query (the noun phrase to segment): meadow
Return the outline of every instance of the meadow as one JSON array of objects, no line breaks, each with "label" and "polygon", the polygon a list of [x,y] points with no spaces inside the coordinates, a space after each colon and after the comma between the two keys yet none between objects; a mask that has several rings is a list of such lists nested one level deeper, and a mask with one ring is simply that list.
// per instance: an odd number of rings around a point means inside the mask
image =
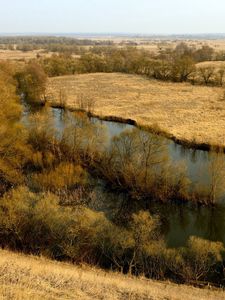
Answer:
[{"label": "meadow", "polygon": [[140,76],[115,73],[96,73],[94,74],[86,74],[49,78],[47,86],[46,97],[51,104],[59,104],[62,99],[65,105],[71,108],[80,108],[81,102],[90,104],[94,113],[100,116],[113,116],[125,119],[131,119],[142,125],[146,125],[152,127],[158,127],[162,130],[171,134],[179,140],[191,142],[225,146],[225,121],[224,92],[223,88],[207,86],[197,86],[186,83],[175,83],[159,81]]},{"label": "meadow", "polygon": [[10,61],[28,61],[32,59],[36,59],[39,55],[43,57],[48,57],[52,55],[53,54],[49,52],[44,54],[42,50],[20,51],[22,50],[6,50],[0,49],[0,60],[3,61],[7,60]]}]

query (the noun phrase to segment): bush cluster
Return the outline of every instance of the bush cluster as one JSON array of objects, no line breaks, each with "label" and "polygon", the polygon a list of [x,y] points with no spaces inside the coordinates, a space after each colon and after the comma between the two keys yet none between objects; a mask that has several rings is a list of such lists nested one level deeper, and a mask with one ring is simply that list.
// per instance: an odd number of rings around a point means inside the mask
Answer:
[{"label": "bush cluster", "polygon": [[40,59],[40,63],[44,69],[48,76],[57,76],[83,73],[108,72],[119,72],[133,74],[144,75],[150,78],[166,81],[179,82],[189,82],[193,84],[197,84],[221,86],[223,85],[225,71],[223,67],[214,67],[210,65],[201,65],[200,67],[196,66],[196,62],[211,61],[214,57],[213,49],[207,46],[202,46],[202,48],[197,50],[189,48],[186,44],[182,43],[177,46],[175,50],[171,50],[161,51],[158,55],[152,54],[145,50],[132,47],[119,48],[114,46],[104,47],[94,47],[79,56],[75,58],[68,54],[55,54],[48,58]]},{"label": "bush cluster", "polygon": [[4,195],[0,202],[0,242],[1,246],[9,247],[14,250],[22,251],[29,253],[46,255],[52,258],[63,260],[67,259],[75,263],[82,263],[97,264],[102,267],[138,275],[143,274],[148,277],[159,279],[171,278],[179,282],[196,283],[200,281],[214,281],[223,280],[222,273],[222,255],[224,249],[221,243],[208,241],[195,237],[189,239],[187,247],[176,249],[167,249],[158,232],[159,220],[145,211],[140,211],[132,215],[131,222],[125,227],[119,227],[108,220],[103,213],[95,212],[81,206],[74,208],[60,206],[58,197],[49,193],[33,193],[25,187],[20,187]]}]

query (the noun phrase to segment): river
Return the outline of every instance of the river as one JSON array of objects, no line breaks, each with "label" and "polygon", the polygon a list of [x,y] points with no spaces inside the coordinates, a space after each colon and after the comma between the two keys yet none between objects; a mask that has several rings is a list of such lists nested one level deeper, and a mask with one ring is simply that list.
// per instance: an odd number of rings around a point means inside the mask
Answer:
[{"label": "river", "polygon": [[[151,213],[159,215],[162,225],[162,233],[164,234],[166,243],[170,247],[175,247],[184,246],[188,239],[192,235],[215,241],[221,241],[225,244],[225,204],[223,196],[219,203],[215,207],[195,206],[187,204],[155,203],[149,202],[145,203],[137,202],[131,209],[137,210],[140,209],[148,209]],[[208,179],[206,169],[207,171],[210,161],[210,154],[206,151],[190,149],[177,144],[171,140],[167,140],[169,159],[175,163],[180,162],[184,162],[186,166],[188,175],[191,180],[197,184],[206,183]],[[129,197],[124,194],[113,193],[112,191],[107,191],[102,185],[96,184],[96,192],[99,199],[102,199],[100,205],[98,202],[98,210],[103,211],[110,217],[119,211],[123,214],[127,208],[127,203],[129,203]],[[50,114],[55,127],[59,133],[62,132],[65,126],[65,114],[67,122],[73,122],[76,127],[76,114],[59,108],[48,108],[48,114]],[[96,118],[92,118],[91,121],[103,125],[107,132],[108,140],[109,145],[113,137],[119,135],[124,131],[133,129],[132,125],[109,121],[102,121]],[[47,109],[37,108],[33,108],[25,104],[22,120],[29,126],[28,116],[38,111],[45,114]]]}]

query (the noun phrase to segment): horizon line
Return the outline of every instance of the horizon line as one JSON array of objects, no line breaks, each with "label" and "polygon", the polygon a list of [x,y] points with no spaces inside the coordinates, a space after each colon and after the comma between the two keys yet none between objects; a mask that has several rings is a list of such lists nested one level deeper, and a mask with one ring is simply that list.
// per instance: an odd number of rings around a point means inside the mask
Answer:
[{"label": "horizon line", "polygon": [[225,32],[217,32],[209,33],[211,32],[187,33],[144,33],[136,32],[138,33],[132,32],[38,32],[34,31],[36,32],[0,32],[0,35],[4,35],[5,36],[9,35],[11,36],[13,35],[17,36],[22,35],[22,36],[43,35],[67,35],[94,36],[94,35],[101,36],[139,36],[143,37],[164,36],[224,36],[225,38]]}]

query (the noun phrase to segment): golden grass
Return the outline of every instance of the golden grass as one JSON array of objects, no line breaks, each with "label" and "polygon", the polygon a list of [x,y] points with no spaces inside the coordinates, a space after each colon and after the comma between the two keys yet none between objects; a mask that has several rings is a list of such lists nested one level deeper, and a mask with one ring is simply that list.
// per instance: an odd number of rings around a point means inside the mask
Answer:
[{"label": "golden grass", "polygon": [[197,68],[206,67],[212,67],[216,69],[224,69],[225,67],[225,61],[207,61],[203,62],[196,64]]},{"label": "golden grass", "polygon": [[87,74],[50,78],[48,83],[47,94],[50,102],[59,102],[60,91],[66,94],[66,105],[72,108],[77,108],[77,99],[80,97],[91,99],[95,102],[95,114],[102,116],[114,116],[134,120],[139,124],[151,126],[157,124],[161,129],[166,131],[173,135],[180,140],[185,140],[191,142],[221,145],[225,146],[225,107],[224,92],[222,88],[199,86],[194,86],[187,83],[172,83],[146,79],[140,76],[114,73],[110,74],[98,73],[94,74]]},{"label": "golden grass", "polygon": [[40,54],[41,56],[48,57],[52,55],[52,53],[43,53],[42,50],[37,50],[22,52],[24,51],[14,50],[0,50],[0,60],[8,60],[12,61],[25,60],[35,59],[37,56],[37,54]]},{"label": "golden grass", "polygon": [[176,46],[182,42],[183,42],[189,46],[194,48],[199,49],[204,45],[207,45],[213,48],[215,52],[225,51],[225,41],[224,39],[206,40],[208,39],[202,40],[194,39],[190,40],[190,39],[185,40],[161,39],[162,40],[158,39],[148,41],[144,39],[140,39],[136,38],[138,39],[133,39],[137,44],[138,46],[136,47],[141,48],[148,50],[154,53],[158,53],[160,48],[162,50],[170,49],[172,50],[176,48]]},{"label": "golden grass", "polygon": [[88,267],[79,267],[64,263],[52,261],[42,258],[27,256],[6,251],[0,250],[0,299],[12,299],[16,300],[29,299],[35,300],[48,299],[80,299],[84,300],[95,299],[103,299],[112,300],[121,299],[156,300],[160,299],[175,300],[205,300],[220,300],[225,299],[225,295],[222,290],[201,289],[183,285],[178,285],[167,282],[157,282],[141,278],[130,277],[115,273],[102,271],[98,269],[92,269]]}]

